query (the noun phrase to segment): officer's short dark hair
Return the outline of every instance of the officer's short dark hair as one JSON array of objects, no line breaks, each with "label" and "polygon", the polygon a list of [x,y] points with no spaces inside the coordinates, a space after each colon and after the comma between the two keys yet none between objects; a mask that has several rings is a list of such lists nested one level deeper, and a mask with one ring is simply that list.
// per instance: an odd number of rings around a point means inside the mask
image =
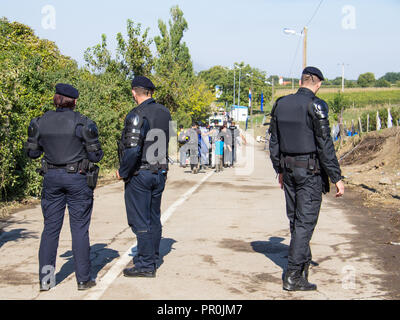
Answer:
[{"label": "officer's short dark hair", "polygon": [[150,96],[153,95],[154,91],[153,90],[141,87],[133,87],[132,89],[139,95],[144,96],[142,95],[146,96]]},{"label": "officer's short dark hair", "polygon": [[55,94],[53,100],[54,104],[56,107],[67,108],[71,108],[75,107],[75,99],[73,98],[67,97],[59,94]]},{"label": "officer's short dark hair", "polygon": [[303,74],[301,78],[301,83],[304,84],[315,84],[321,81],[316,75],[307,74]]}]

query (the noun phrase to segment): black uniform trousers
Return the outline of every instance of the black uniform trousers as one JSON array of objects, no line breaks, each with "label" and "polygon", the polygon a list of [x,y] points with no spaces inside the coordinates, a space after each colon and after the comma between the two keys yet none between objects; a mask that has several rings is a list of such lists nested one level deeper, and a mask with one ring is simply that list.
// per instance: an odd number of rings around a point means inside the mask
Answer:
[{"label": "black uniform trousers", "polygon": [[[308,169],[295,167],[291,169],[285,168],[283,174],[284,189],[285,193],[287,215],[290,222],[291,239],[288,258],[288,269],[292,270],[296,269],[301,270],[304,264],[310,262],[312,258],[310,246],[310,241],[318,220],[322,199],[322,181],[320,175],[312,173]],[[299,156],[295,160],[305,160],[309,156]]]},{"label": "black uniform trousers", "polygon": [[60,233],[63,223],[66,205],[68,205],[72,243],[72,248],[76,277],[78,282],[87,281],[91,279],[90,247],[89,238],[89,228],[93,205],[93,190],[87,184],[86,175],[78,173],[67,173],[65,169],[49,169],[44,177],[41,204],[44,218],[44,229],[42,233],[39,254],[39,276],[40,282],[49,272],[48,266],[55,268],[56,257]]},{"label": "black uniform trousers", "polygon": [[125,186],[125,200],[128,223],[132,230],[136,234],[137,240],[137,253],[133,260],[136,268],[141,271],[155,271],[157,267],[157,263],[159,258],[159,251],[162,232],[162,227],[160,218],[161,214],[161,204],[162,194],[165,188],[166,176],[160,171],[153,173],[152,171],[143,169],[138,172],[138,174],[133,176]]}]

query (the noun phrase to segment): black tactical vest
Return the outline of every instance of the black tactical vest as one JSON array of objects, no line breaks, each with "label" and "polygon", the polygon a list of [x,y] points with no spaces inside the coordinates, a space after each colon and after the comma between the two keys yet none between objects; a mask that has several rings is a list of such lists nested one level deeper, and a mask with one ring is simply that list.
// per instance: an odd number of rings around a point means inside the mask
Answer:
[{"label": "black tactical vest", "polygon": [[288,154],[306,154],[316,152],[316,146],[312,124],[311,120],[308,114],[308,107],[315,97],[311,90],[300,88],[296,94],[289,95],[282,98],[278,101],[274,114],[276,118],[277,124],[280,152]]},{"label": "black tactical vest", "polygon": [[44,153],[44,158],[49,164],[60,165],[75,163],[87,158],[87,154],[81,139],[75,135],[77,124],[84,124],[85,117],[84,117],[78,112],[69,110],[64,112],[49,111],[44,114],[39,120],[40,145],[43,147]]},{"label": "black tactical vest", "polygon": [[136,108],[135,111],[139,113],[141,117],[146,118],[149,124],[150,128],[144,141],[142,152],[142,163],[144,164],[148,163],[152,165],[168,165],[168,148],[170,135],[169,128],[171,118],[170,111],[164,106],[155,102],[154,99],[149,99]]}]

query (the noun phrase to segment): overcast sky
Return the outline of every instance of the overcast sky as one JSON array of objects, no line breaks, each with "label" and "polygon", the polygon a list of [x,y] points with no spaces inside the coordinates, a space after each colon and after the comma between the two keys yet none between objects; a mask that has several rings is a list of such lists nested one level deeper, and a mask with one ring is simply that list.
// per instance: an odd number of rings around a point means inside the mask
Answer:
[{"label": "overcast sky", "polygon": [[[100,42],[102,32],[106,34],[109,41],[110,49],[114,50],[116,44],[115,35],[119,32],[125,33],[127,18],[142,23],[143,27],[149,27],[151,37],[158,35],[158,19],[169,20],[169,9],[174,5],[179,4],[190,27],[183,37],[189,47],[196,72],[215,65],[232,66],[234,62],[244,62],[273,74],[285,76],[299,76],[302,68],[302,45],[300,36],[283,34],[283,28],[292,28],[299,32],[311,19],[321,0],[250,0],[246,1],[228,0],[155,0],[149,1],[127,0],[67,0],[0,0],[0,16],[4,16],[12,21],[18,21],[31,26],[39,37],[55,41],[62,53],[71,57],[83,65],[83,54],[85,49]],[[308,34],[308,65],[318,66],[327,78],[331,79],[341,75],[341,67],[337,64],[345,63],[346,79],[356,79],[360,73],[373,72],[377,78],[391,71],[400,72],[400,0],[324,0],[310,23]],[[48,28],[52,26],[46,8],[49,4],[55,9],[55,29]],[[295,58],[296,48],[298,52]]]}]

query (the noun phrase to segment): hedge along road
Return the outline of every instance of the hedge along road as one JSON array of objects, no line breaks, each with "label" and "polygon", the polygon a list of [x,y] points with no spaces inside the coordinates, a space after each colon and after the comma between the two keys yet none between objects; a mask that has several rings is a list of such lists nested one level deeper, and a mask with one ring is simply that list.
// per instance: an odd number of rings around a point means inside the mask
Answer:
[{"label": "hedge along road", "polygon": [[163,197],[162,208],[164,224],[160,263],[156,279],[124,278],[121,273],[123,268],[132,265],[131,259],[134,252],[135,238],[127,223],[123,194],[123,183],[117,183],[96,189],[95,202],[90,231],[92,269],[98,285],[88,291],[77,291],[71,248],[70,234],[67,216],[60,238],[56,270],[57,286],[48,292],[39,293],[38,276],[38,251],[43,221],[40,206],[18,212],[6,224],[0,237],[0,255],[8,258],[0,260],[0,299],[224,299],[342,299],[391,298],[390,289],[384,287],[383,274],[366,248],[374,244],[366,240],[355,251],[353,244],[361,236],[348,217],[348,212],[340,208],[342,200],[336,200],[331,195],[325,196],[317,227],[312,240],[313,260],[319,264],[310,270],[310,280],[319,285],[316,292],[286,292],[282,290],[282,272],[286,265],[290,236],[288,222],[285,213],[284,195],[277,184],[268,156],[259,144],[254,146],[254,169],[249,175],[237,175],[235,169],[225,169],[222,174],[212,173],[210,169],[193,176],[188,170],[172,165]]}]

